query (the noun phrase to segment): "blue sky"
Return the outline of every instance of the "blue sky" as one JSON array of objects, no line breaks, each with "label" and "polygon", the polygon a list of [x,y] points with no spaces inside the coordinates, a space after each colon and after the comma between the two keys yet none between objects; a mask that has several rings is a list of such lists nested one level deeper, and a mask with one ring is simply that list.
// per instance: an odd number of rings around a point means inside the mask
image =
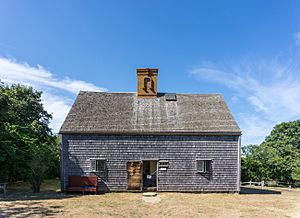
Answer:
[{"label": "blue sky", "polygon": [[271,130],[274,125],[281,122],[300,118],[300,1],[292,1],[177,1],[20,1],[0,1],[0,79],[6,83],[18,83],[30,85],[44,92],[43,101],[47,110],[53,114],[52,127],[56,133],[79,90],[91,90],[117,92],[136,91],[136,68],[147,67],[159,67],[159,80],[158,87],[160,92],[193,93],[222,93],[239,124],[243,132],[243,144],[260,143]]}]

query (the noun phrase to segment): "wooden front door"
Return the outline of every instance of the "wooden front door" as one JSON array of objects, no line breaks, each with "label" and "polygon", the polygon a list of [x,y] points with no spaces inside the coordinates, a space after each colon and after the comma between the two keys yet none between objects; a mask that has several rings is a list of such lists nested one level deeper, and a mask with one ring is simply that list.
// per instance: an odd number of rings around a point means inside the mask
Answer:
[{"label": "wooden front door", "polygon": [[142,182],[141,178],[142,174],[142,162],[140,161],[129,161],[131,162],[127,162],[127,174],[128,186],[128,190],[141,190],[141,186]]}]

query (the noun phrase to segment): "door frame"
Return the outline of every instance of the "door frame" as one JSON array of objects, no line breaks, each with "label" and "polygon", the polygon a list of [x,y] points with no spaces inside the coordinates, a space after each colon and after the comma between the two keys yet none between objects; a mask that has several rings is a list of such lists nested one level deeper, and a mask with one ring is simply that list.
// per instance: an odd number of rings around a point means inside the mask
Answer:
[{"label": "door frame", "polygon": [[146,159],[141,159],[142,163],[142,171],[141,175],[142,179],[141,177],[142,183],[141,190],[143,191],[144,182],[143,181],[143,161],[156,161],[156,191],[158,191],[158,184],[159,172],[158,168],[159,170],[158,166],[159,160],[158,158],[151,158],[153,159],[149,158],[144,158]]}]

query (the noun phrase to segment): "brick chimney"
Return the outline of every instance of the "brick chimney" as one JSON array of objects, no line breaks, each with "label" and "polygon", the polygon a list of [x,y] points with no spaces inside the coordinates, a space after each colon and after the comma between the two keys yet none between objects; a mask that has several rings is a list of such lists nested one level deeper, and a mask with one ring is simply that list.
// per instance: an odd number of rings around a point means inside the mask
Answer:
[{"label": "brick chimney", "polygon": [[140,69],[137,69],[138,86],[137,89],[137,96],[140,98],[153,98],[157,97],[157,81],[158,69],[143,68],[139,68]]}]

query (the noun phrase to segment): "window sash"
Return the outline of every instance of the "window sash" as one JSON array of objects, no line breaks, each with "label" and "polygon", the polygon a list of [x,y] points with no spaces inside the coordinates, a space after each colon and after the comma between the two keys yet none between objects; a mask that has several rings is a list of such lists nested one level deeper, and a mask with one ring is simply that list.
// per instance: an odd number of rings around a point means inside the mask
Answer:
[{"label": "window sash", "polygon": [[90,161],[91,165],[91,170],[92,172],[96,172],[96,160],[95,159],[91,159]]},{"label": "window sash", "polygon": [[105,170],[105,160],[96,160],[96,171],[99,172],[104,172]]},{"label": "window sash", "polygon": [[197,171],[200,172],[205,172],[205,161],[203,160],[197,160]]},{"label": "window sash", "polygon": [[105,172],[106,170],[106,160],[100,159],[90,159],[90,166],[91,172]]},{"label": "window sash", "polygon": [[213,160],[197,160],[197,171],[200,172],[204,173],[206,172],[210,172],[211,170],[211,161]]}]

